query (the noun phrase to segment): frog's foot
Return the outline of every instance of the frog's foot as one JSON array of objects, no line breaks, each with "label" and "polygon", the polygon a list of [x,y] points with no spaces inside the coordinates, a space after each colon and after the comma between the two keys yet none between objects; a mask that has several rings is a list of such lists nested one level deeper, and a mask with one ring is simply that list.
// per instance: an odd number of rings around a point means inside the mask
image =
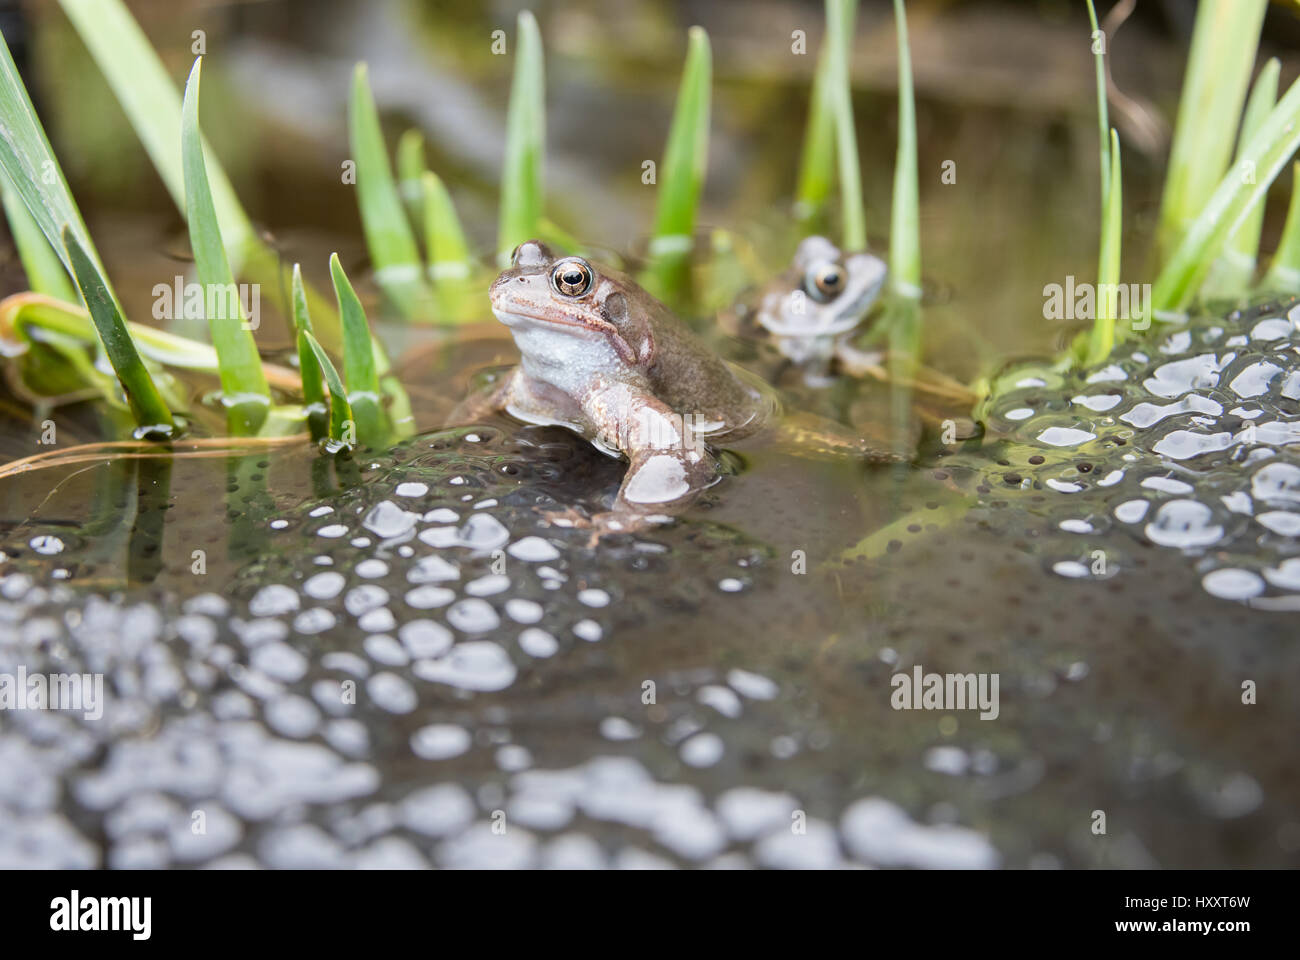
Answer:
[{"label": "frog's foot", "polygon": [[838,363],[840,370],[852,377],[861,378],[868,376],[884,375],[884,353],[879,350],[863,350],[846,341],[837,344],[834,355]]},{"label": "frog's foot", "polygon": [[603,511],[590,515],[585,514],[572,507],[565,507],[560,509],[545,511],[544,515],[548,524],[567,529],[581,530],[589,534],[585,546],[593,549],[605,536],[635,534],[670,522],[673,518],[666,514],[653,514],[619,510]]}]

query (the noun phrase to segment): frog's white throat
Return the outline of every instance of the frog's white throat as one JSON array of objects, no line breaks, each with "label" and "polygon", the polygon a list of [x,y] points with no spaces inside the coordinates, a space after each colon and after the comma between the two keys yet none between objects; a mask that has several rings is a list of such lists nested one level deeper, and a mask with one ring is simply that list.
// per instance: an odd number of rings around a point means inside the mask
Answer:
[{"label": "frog's white throat", "polygon": [[551,384],[571,396],[580,395],[595,374],[611,372],[621,366],[618,355],[601,332],[576,324],[557,323],[501,309],[494,309],[495,316],[509,329],[521,355],[521,365],[528,376]]}]

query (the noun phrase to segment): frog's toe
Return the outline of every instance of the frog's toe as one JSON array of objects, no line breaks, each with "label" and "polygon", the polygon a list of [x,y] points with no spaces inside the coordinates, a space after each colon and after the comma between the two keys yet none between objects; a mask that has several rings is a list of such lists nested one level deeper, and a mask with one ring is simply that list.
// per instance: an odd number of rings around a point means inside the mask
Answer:
[{"label": "frog's toe", "polygon": [[640,533],[672,521],[673,517],[667,514],[657,514],[615,510],[599,512],[588,516],[571,507],[544,512],[547,524],[562,528],[586,531],[588,535],[586,547],[594,547],[605,537]]}]

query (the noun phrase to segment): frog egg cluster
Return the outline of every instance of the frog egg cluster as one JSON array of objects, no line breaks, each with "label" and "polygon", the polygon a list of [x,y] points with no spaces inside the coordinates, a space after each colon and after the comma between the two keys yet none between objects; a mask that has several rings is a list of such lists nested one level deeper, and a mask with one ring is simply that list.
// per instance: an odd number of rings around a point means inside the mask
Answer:
[{"label": "frog egg cluster", "polygon": [[[100,673],[105,677],[102,719],[61,711],[18,711],[0,730],[0,868],[37,867],[642,867],[691,865],[797,867],[850,865],[995,866],[999,856],[984,835],[952,824],[921,824],[879,796],[848,800],[836,811],[806,815],[811,800],[734,773],[745,723],[776,732],[760,749],[776,763],[801,757],[811,744],[782,718],[782,689],[767,676],[735,666],[655,674],[669,707],[647,712],[635,683],[622,692],[545,700],[546,691],[597,688],[609,669],[604,648],[623,628],[664,604],[739,603],[767,573],[765,552],[733,535],[719,535],[711,551],[672,551],[657,538],[635,538],[593,554],[537,516],[539,459],[514,457],[502,438],[483,434],[455,443],[421,440],[371,464],[364,483],[272,509],[261,519],[267,536],[258,554],[217,591],[204,578],[182,577],[170,591],[135,588],[109,597],[59,578],[90,545],[68,531],[33,530],[24,535],[25,553],[0,575],[0,671]],[[726,771],[727,790],[708,792],[692,779],[709,771]],[[553,743],[545,734],[547,724],[564,731]]]},{"label": "frog egg cluster", "polygon": [[[1211,595],[1265,610],[1300,610],[1300,331],[1300,305],[1287,305],[1178,329],[1154,341],[1156,347],[1123,343],[1107,364],[1069,381],[1042,369],[1028,369],[992,411],[992,425],[1016,439],[1026,470],[982,467],[986,490],[1048,492],[1056,497],[1047,509],[1059,531],[1088,539],[1090,547],[1105,548],[1106,534],[1117,531],[1146,544],[1180,551],[1193,560],[1203,588]],[[1068,579],[1114,574],[1114,569],[1098,574],[1085,557],[1066,556],[1054,561],[1053,570]]]},{"label": "frog egg cluster", "polygon": [[[234,618],[230,601],[212,593],[194,595],[177,609],[115,604],[99,596],[77,597],[65,587],[42,588],[23,573],[0,580],[0,617],[23,626],[0,644],[0,669],[103,670],[108,676],[107,728],[69,713],[19,712],[0,740],[0,759],[8,773],[0,788],[0,867],[157,869],[170,866],[321,868],[515,867],[636,869],[691,864],[719,867],[831,868],[855,864],[931,867],[994,867],[1000,858],[983,834],[953,825],[918,824],[892,802],[872,796],[848,805],[837,822],[804,815],[804,803],[792,793],[737,785],[711,799],[695,786],[656,778],[637,758],[599,753],[576,767],[544,768],[510,738],[504,710],[490,711],[487,724],[422,708],[415,692],[422,680],[466,691],[507,687],[517,674],[476,640],[409,620],[392,644],[366,638],[363,655],[339,650],[315,653],[292,639],[302,603],[264,586],[247,603],[259,617]],[[733,720],[778,698],[778,685],[758,674],[733,668],[723,678],[695,677],[697,711],[681,712],[661,733],[688,767],[717,764],[727,750],[722,736],[709,730],[710,716]],[[393,719],[411,716],[404,752],[424,766],[412,787],[409,773],[388,779],[382,771],[401,766],[383,746]],[[609,747],[646,737],[645,727],[611,714],[599,724],[600,739]],[[441,769],[466,754],[490,756],[500,776],[480,779]],[[371,709],[341,705],[336,677],[356,678]],[[423,676],[418,663],[449,662],[455,649],[472,651],[437,675]],[[792,756],[800,746],[788,736],[772,742],[773,756]],[[592,823],[632,838],[610,847]],[[76,824],[102,825],[102,851]],[[361,618],[374,609],[372,593],[347,613]],[[346,590],[317,586],[314,593],[345,598]],[[512,827],[502,835],[493,822],[504,813]],[[533,640],[533,655],[556,656],[556,646],[541,649]],[[77,613],[56,620],[52,607]]]}]

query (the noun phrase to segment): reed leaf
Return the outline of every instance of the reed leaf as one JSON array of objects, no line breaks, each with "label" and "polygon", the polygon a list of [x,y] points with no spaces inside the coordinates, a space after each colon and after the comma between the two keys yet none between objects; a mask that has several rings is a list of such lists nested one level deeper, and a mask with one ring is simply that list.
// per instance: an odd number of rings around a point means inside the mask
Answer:
[{"label": "reed leaf", "polygon": [[31,290],[71,303],[77,302],[78,296],[60,259],[16,192],[12,189],[0,187],[6,219],[8,223]]},{"label": "reed leaf", "polygon": [[349,440],[354,422],[353,415],[348,399],[348,394],[343,382],[329,356],[310,331],[303,330],[299,332],[299,339],[306,343],[311,351],[329,389],[329,438],[337,443],[349,446],[355,445]]},{"label": "reed leaf", "polygon": [[658,173],[658,192],[656,214],[650,249],[652,255],[677,253],[690,248],[695,230],[699,202],[707,169],[711,100],[712,59],[709,39],[703,28],[696,26],[689,29],[687,54],[664,154]]},{"label": "reed leaf", "polygon": [[137,350],[115,301],[100,271],[69,225],[63,230],[63,242],[81,293],[97,330],[107,356],[115,371],[138,427],[137,435],[153,439],[167,439],[175,435],[175,426],[170,412]]},{"label": "reed leaf", "polygon": [[516,245],[536,236],[543,209],[545,134],[545,82],[542,44],[537,23],[532,13],[525,10],[518,15],[515,60],[507,116],[505,155],[502,172],[498,243],[498,261],[504,267]]},{"label": "reed leaf", "polygon": [[305,413],[312,439],[321,440],[328,434],[328,405],[323,388],[321,367],[307,338],[313,331],[300,265],[295,263],[293,270],[292,286],[293,315]]},{"label": "reed leaf", "polygon": [[387,436],[383,423],[380,386],[371,334],[363,307],[343,269],[336,252],[330,256],[330,269],[337,300],[343,333],[343,361],[348,403],[351,407],[358,441],[373,448],[383,446]]},{"label": "reed leaf", "polygon": [[[182,103],[170,76],[139,26],[121,0],[59,0],[62,7],[104,75],[180,211],[187,209],[184,167],[180,150]],[[255,232],[223,169],[212,156],[210,147],[205,144],[210,190],[228,259],[237,273],[255,240]]]},{"label": "reed leaf", "polygon": [[471,258],[465,235],[448,191],[441,178],[431,171],[424,171],[421,178],[423,222],[430,275],[436,285],[447,280],[464,280],[471,273]]},{"label": "reed leaf", "polygon": [[1100,29],[1093,0],[1087,0],[1087,6],[1092,33],[1095,73],[1096,95],[1098,109],[1101,209],[1104,217],[1107,206],[1107,194],[1110,171],[1109,144],[1110,144],[1107,87],[1105,62],[1106,38]]},{"label": "reed leaf", "polygon": [[207,178],[199,120],[199,99],[202,57],[194,63],[184,94],[181,132],[186,194],[187,218],[197,277],[204,292],[204,311],[219,362],[220,379],[232,431],[237,434],[255,433],[264,421],[271,400],[257,347],[243,314],[243,309],[229,264]]},{"label": "reed leaf", "polygon": [[[1212,267],[1201,292],[1204,297],[1238,298],[1246,295],[1252,286],[1257,264],[1266,203],[1261,199],[1227,239],[1222,254]],[[1268,61],[1262,69],[1251,92],[1241,124],[1236,161],[1237,176],[1248,177],[1254,173],[1242,164],[1242,152],[1275,105],[1279,83],[1280,62],[1275,58]]]},{"label": "reed leaf", "polygon": [[807,227],[824,213],[835,173],[835,128],[829,82],[830,58],[829,45],[832,41],[828,32],[819,54],[810,94],[809,110],[801,152],[799,170],[795,193],[794,216]]},{"label": "reed leaf", "polygon": [[423,199],[422,175],[425,169],[424,137],[417,129],[409,129],[399,138],[396,156],[397,160],[397,185],[399,194],[412,223],[418,224],[422,221]]},{"label": "reed leaf", "polygon": [[[15,212],[22,207],[76,283],[90,312],[99,341],[114,370],[141,433],[157,439],[173,435],[176,426],[158,388],[133,343],[119,303],[12,58],[6,41],[0,34],[0,189],[13,196],[10,202]],[[39,268],[45,276],[54,273],[48,264]]]},{"label": "reed leaf", "polygon": [[[181,150],[181,96],[166,68],[122,0],[60,0],[62,7],[105,78],[182,216],[187,216],[184,166]],[[263,291],[288,316],[292,305],[282,298],[282,291],[289,289],[289,270],[278,254],[258,235],[210,145],[205,145],[205,165],[214,206],[232,273],[262,285]],[[326,344],[337,347],[339,339],[338,319],[329,302],[308,283],[306,291],[316,322],[317,332]]]},{"label": "reed leaf", "polygon": [[1300,83],[1299,79],[1289,88],[1242,151],[1239,169],[1251,171],[1251,176],[1243,177],[1235,169],[1223,178],[1180,242],[1153,285],[1151,309],[1158,312],[1182,310],[1191,300],[1227,237],[1240,227],[1256,204],[1262,201],[1269,187],[1300,146]]},{"label": "reed leaf", "polygon": [[76,276],[63,236],[65,227],[70,228],[80,247],[87,255],[104,287],[116,303],[116,296],[34,108],[17,70],[4,37],[0,33],[0,171],[3,175],[3,188],[17,196],[71,276]]},{"label": "reed leaf", "polygon": [[1279,243],[1262,287],[1269,291],[1279,293],[1300,294],[1300,162],[1293,164],[1291,194],[1287,216]]},{"label": "reed leaf", "polygon": [[1107,154],[1110,165],[1106,180],[1105,205],[1102,218],[1094,321],[1083,357],[1084,366],[1097,365],[1110,355],[1115,342],[1117,301],[1113,295],[1120,281],[1122,229],[1123,225],[1122,204],[1121,156],[1118,134],[1112,127]]},{"label": "reed leaf", "polygon": [[367,66],[362,63],[355,67],[349,103],[349,140],[356,167],[358,204],[368,249],[374,266],[376,282],[404,317],[411,317],[427,307],[430,293],[423,280],[420,256],[413,231],[397,191],[384,142],[377,110],[369,84]]},{"label": "reed leaf", "polygon": [[[826,0],[826,13],[831,54],[830,89],[836,132],[836,153],[838,162],[842,215],[842,246],[849,250],[865,250],[867,243],[866,217],[861,182],[860,164],[853,116],[850,62],[854,31],[856,0]],[[895,10],[899,26],[899,44],[906,45],[906,28],[900,5],[896,1]],[[900,116],[903,99],[900,88]],[[900,77],[904,68],[900,61]],[[910,83],[910,64],[907,69]]]},{"label": "reed leaf", "polygon": [[1168,264],[1217,189],[1227,169],[1256,54],[1267,0],[1202,0],[1198,6],[1162,198],[1157,238],[1158,251]]},{"label": "reed leaf", "polygon": [[[902,0],[894,0],[897,34],[899,70],[899,93],[898,97],[899,129],[893,190],[890,248],[891,285],[895,295],[916,299],[921,295],[920,225],[918,175],[918,160],[915,104],[905,8]],[[865,247],[865,234],[859,243],[850,242],[846,225],[846,242],[851,250]]]},{"label": "reed leaf", "polygon": [[[12,295],[0,302],[0,335],[13,331],[23,334],[30,327],[38,328],[42,339],[58,338],[82,349],[97,342],[98,334],[90,315],[83,306],[36,293],[28,292]],[[147,325],[128,321],[126,326],[140,354],[147,362],[219,375],[218,355],[211,345],[184,337]],[[271,364],[262,364],[270,384],[295,393],[301,389],[301,378],[290,369]],[[178,404],[168,403],[174,409],[180,409]]]}]

